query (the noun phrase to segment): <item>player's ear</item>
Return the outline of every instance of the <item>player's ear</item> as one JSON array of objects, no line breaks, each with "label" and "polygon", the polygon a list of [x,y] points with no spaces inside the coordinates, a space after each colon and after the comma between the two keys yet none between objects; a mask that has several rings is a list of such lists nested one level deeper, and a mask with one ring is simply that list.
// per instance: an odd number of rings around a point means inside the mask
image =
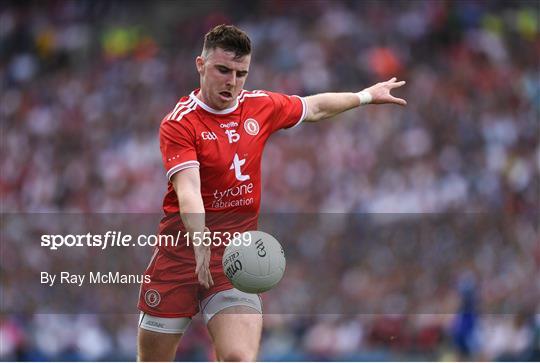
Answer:
[{"label": "player's ear", "polygon": [[202,74],[204,70],[204,64],[205,62],[203,57],[199,56],[196,59],[196,67],[199,74]]}]

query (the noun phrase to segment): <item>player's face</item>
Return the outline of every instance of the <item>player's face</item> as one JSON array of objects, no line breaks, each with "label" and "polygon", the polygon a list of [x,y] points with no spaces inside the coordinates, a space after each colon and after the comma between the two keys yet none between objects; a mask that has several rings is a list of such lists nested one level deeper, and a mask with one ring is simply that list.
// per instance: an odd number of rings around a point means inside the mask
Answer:
[{"label": "player's face", "polygon": [[249,69],[251,56],[247,55],[241,58],[235,59],[235,54],[224,50],[220,48],[216,48],[208,53],[206,57],[197,57],[196,64],[200,76],[202,100],[211,107],[220,110],[228,108],[233,106],[237,97],[242,90],[246,80]]}]

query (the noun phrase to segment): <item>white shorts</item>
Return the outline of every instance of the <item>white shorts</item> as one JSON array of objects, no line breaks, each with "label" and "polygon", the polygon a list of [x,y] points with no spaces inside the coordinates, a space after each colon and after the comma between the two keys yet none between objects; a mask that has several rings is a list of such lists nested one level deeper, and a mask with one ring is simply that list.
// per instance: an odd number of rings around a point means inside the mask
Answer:
[{"label": "white shorts", "polygon": [[[206,325],[214,315],[226,308],[236,306],[247,306],[252,308],[261,315],[262,313],[262,303],[259,295],[246,293],[234,288],[233,289],[225,290],[209,296],[200,303],[200,310]],[[191,322],[191,318],[186,317],[172,318],[165,318],[152,316],[146,313],[141,312],[139,319],[139,327],[146,330],[162,333],[173,334],[184,334]]]}]

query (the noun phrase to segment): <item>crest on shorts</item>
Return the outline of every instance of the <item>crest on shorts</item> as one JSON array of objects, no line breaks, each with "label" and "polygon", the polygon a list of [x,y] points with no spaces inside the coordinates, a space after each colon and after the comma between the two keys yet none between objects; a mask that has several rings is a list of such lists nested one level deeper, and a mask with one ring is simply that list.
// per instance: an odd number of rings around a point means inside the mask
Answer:
[{"label": "crest on shorts", "polygon": [[151,289],[146,291],[145,296],[144,295],[146,304],[150,307],[155,307],[160,303],[161,299],[159,292],[153,289]]},{"label": "crest on shorts", "polygon": [[254,136],[258,134],[260,130],[260,128],[258,122],[254,119],[250,118],[244,121],[244,128],[246,132],[250,135]]}]

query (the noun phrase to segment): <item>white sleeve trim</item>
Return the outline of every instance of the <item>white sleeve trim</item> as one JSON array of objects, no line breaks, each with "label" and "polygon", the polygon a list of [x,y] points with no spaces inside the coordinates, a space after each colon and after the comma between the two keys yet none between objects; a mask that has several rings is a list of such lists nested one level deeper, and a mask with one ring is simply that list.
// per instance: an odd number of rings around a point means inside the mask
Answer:
[{"label": "white sleeve trim", "polygon": [[292,97],[296,97],[300,99],[302,103],[302,113],[300,118],[299,121],[292,126],[287,129],[290,129],[294,128],[296,127],[304,120],[307,115],[307,105],[303,97],[302,97],[295,95]]},{"label": "white sleeve trim", "polygon": [[166,175],[169,182],[172,176],[172,175],[179,171],[189,168],[199,168],[200,164],[198,161],[194,160],[190,160],[179,164],[174,166],[167,171]]}]

